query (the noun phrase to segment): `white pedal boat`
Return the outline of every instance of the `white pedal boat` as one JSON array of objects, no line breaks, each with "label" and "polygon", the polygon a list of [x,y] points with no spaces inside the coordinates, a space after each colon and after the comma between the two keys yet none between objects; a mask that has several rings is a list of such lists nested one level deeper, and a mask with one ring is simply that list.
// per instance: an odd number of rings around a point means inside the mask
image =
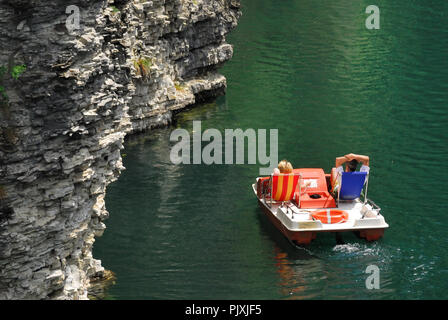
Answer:
[{"label": "white pedal boat", "polygon": [[[276,228],[295,244],[308,244],[321,232],[345,232],[350,231],[354,232],[360,237],[370,241],[377,240],[383,236],[385,229],[389,227],[384,218],[380,213],[380,208],[372,201],[367,198],[368,174],[363,172],[343,173],[341,180],[340,192],[335,200],[328,190],[330,175],[324,173],[322,168],[303,168],[301,169],[294,169],[292,174],[272,175],[268,177],[258,177],[252,187],[260,206]],[[309,180],[309,186],[305,188],[300,187]],[[363,195],[363,200],[359,198]]]}]

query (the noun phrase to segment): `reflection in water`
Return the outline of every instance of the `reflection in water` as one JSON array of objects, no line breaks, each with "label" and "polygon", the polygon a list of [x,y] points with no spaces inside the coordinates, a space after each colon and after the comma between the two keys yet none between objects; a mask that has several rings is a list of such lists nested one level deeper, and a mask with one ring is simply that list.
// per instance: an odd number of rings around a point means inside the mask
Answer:
[{"label": "reflection in water", "polygon": [[[128,145],[135,147],[134,151],[136,163],[132,165],[137,167],[139,179],[135,186],[147,205],[146,207],[151,207],[153,211],[158,213],[155,216],[154,226],[168,231],[171,227],[171,224],[174,223],[175,211],[172,210],[176,192],[179,188],[179,181],[181,180],[183,172],[179,166],[175,165],[170,162],[170,145],[166,143],[164,135],[160,132],[156,133],[149,138],[147,135],[136,135],[128,139]],[[158,199],[156,208],[150,203],[153,198]],[[150,164],[155,170],[144,170]],[[145,148],[149,142],[151,145],[151,149]],[[150,184],[152,188],[144,188]]]},{"label": "reflection in water", "polygon": [[[325,261],[306,250],[299,249],[291,254],[275,246],[274,251],[277,270],[280,277],[278,286],[283,297],[287,299],[319,299],[325,297],[331,299],[343,299],[349,297],[359,299],[380,297],[384,298],[393,297],[395,290],[391,285],[392,280],[389,268],[392,262],[392,258],[387,256],[382,248],[376,247],[370,247],[364,244],[357,243],[333,246],[334,255],[327,257]],[[381,277],[380,283],[381,285],[380,292],[371,292],[365,287],[365,282],[369,274],[364,271],[371,264],[378,266]],[[360,265],[360,270],[353,269],[353,264]],[[378,260],[378,255],[382,255],[382,259]],[[319,253],[325,256],[326,252]],[[313,249],[318,252],[318,247]],[[341,264],[337,261],[344,262]]]},{"label": "reflection in water", "polygon": [[322,273],[322,266],[317,258],[298,260],[293,261],[288,257],[288,253],[281,251],[279,247],[275,246],[275,256],[277,271],[280,276],[279,286],[281,294],[288,299],[311,299],[316,297],[319,293],[311,290],[312,285],[309,283],[313,283],[315,275]]}]

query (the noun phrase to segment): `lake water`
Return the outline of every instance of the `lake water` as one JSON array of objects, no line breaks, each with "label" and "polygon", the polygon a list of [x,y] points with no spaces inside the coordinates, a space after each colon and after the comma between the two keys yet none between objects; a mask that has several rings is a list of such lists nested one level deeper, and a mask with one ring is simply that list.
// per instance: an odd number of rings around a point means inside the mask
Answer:
[{"label": "lake water", "polygon": [[[179,114],[173,126],[128,138],[123,153],[125,170],[119,180],[108,187],[106,205],[110,215],[104,235],[96,240],[94,254],[106,268],[115,272],[118,282],[107,291],[108,299],[448,299],[448,194],[446,190],[448,151],[448,1],[374,1],[380,9],[380,30],[369,30],[365,28],[366,8],[371,1],[242,0],[243,15],[238,26],[227,39],[234,45],[234,58],[221,69],[228,82],[227,94],[213,102]],[[170,133],[176,128],[192,129],[192,120],[202,121],[202,129],[278,129],[279,157],[289,159],[295,167],[322,167],[328,173],[337,157],[350,152],[369,155],[371,159],[369,197],[379,205],[390,227],[380,241],[369,243],[349,233],[343,235],[344,244],[338,246],[332,234],[319,235],[310,245],[300,249],[294,248],[270,223],[259,208],[251,186],[259,172],[259,165],[197,165],[175,165],[170,162]],[[380,269],[380,289],[366,290],[366,267],[374,264]]]}]

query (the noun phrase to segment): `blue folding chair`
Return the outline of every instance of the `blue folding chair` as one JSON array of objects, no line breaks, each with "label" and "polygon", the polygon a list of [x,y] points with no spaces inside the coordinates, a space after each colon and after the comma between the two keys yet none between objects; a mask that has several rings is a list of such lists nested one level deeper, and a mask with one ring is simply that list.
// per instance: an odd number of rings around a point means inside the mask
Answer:
[{"label": "blue folding chair", "polygon": [[[367,193],[367,184],[366,179],[368,182],[368,176],[366,172],[343,172],[341,178],[341,182],[340,189],[338,195],[338,203],[340,199],[341,200],[354,200],[360,197],[365,181],[366,183],[366,191]],[[366,198],[366,192],[364,197]]]}]

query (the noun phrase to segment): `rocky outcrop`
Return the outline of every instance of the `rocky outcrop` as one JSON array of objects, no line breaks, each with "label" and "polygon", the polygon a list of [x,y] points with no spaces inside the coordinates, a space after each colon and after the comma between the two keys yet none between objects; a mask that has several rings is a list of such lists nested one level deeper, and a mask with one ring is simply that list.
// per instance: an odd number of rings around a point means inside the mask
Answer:
[{"label": "rocky outcrop", "polygon": [[[103,233],[108,215],[104,200],[107,185],[117,179],[123,167],[120,152],[126,134],[145,130],[170,123],[174,112],[204,99],[224,92],[227,80],[215,70],[232,56],[232,47],[225,42],[225,36],[236,25],[239,14],[239,0],[155,0],[151,1],[129,0],[74,0],[70,7],[66,1],[18,0],[1,0],[0,5],[1,76],[0,83],[0,244],[0,299],[86,299],[91,278],[99,279],[104,271],[100,261],[92,258],[92,246],[96,237]],[[79,8],[79,25],[76,14]],[[18,73],[15,66],[22,66]]]}]

